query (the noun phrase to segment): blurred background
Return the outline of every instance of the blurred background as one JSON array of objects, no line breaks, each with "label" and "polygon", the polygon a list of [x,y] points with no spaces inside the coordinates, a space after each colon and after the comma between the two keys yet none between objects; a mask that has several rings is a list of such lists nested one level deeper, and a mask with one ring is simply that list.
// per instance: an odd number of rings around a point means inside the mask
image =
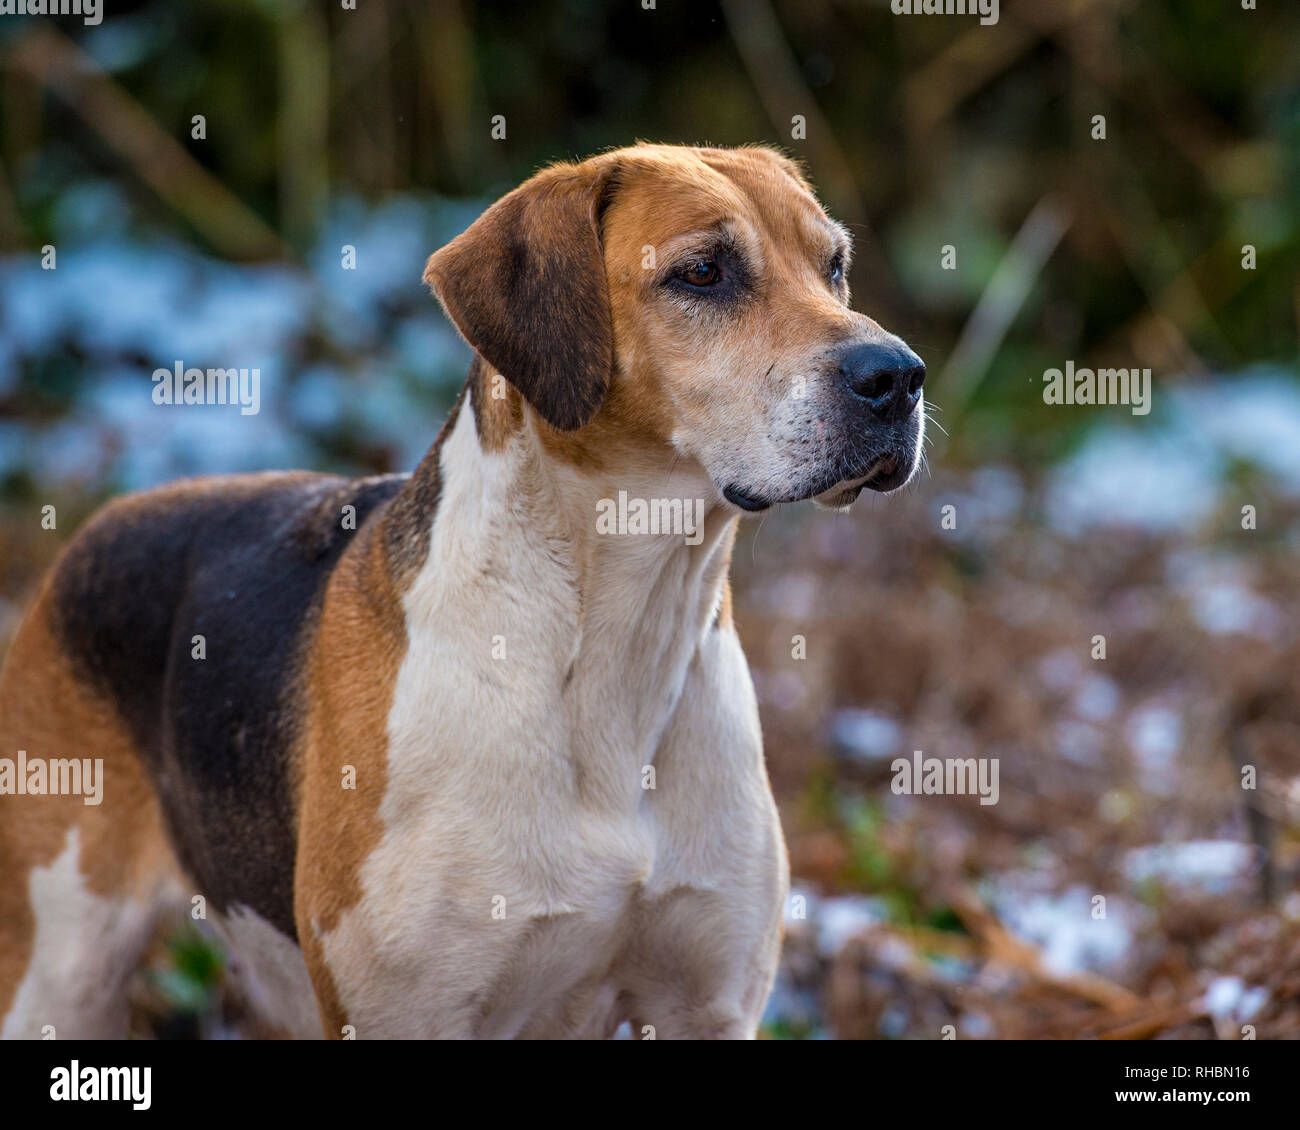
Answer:
[{"label": "blurred background", "polygon": [[[1268,0],[1005,0],[992,27],[966,16],[895,15],[886,0],[570,0],[514,6],[446,0],[109,2],[98,27],[72,17],[0,17],[0,649],[5,646],[41,572],[88,511],[110,495],[194,473],[296,467],[367,473],[414,467],[463,382],[469,356],[419,280],[425,257],[541,164],[635,141],[774,143],[803,160],[830,211],[856,233],[855,305],[907,339],[929,363],[929,471],[899,498],[865,498],[846,516],[795,506],[743,525],[734,565],[738,625],[752,666],[799,896],[763,1034],[778,1038],[994,1038],[1268,1038],[1300,1036],[1300,359],[1300,6]],[[138,1036],[263,1036],[224,976],[226,958],[204,933],[162,934],[135,991]],[[153,405],[151,372],[180,360],[194,366],[261,368],[261,411]],[[998,757],[1001,800],[893,794],[889,763],[916,750],[934,757]],[[1042,374],[1065,364],[1151,368],[1152,410],[1044,404]],[[57,506],[57,530],[41,528],[44,505]]]}]

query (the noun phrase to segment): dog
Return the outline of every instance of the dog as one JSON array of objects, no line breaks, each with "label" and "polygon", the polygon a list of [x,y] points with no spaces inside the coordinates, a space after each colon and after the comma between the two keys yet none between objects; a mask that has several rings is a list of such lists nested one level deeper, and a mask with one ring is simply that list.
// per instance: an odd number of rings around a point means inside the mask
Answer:
[{"label": "dog", "polygon": [[[465,390],[415,472],[360,479],[278,472],[187,480],[112,501],[85,523],[45,579],[0,674],[0,750],[7,759],[102,759],[102,805],[34,789],[0,796],[0,1008],[4,1037],[123,1037],[128,1023],[127,982],[162,915],[183,907],[225,939],[250,1000],[290,1037],[607,1038],[629,1024],[634,1038],[754,1038],[777,968],[788,887],[787,854],[764,763],[756,698],[732,617],[728,570],[739,517],[803,499],[845,508],[864,490],[892,492],[913,475],[923,439],[923,363],[901,340],[849,306],[849,235],[824,212],[798,165],[774,149],[640,145],[548,167],[502,198],[428,261],[425,279],[474,353]],[[699,529],[596,529],[602,500],[698,502]]]}]

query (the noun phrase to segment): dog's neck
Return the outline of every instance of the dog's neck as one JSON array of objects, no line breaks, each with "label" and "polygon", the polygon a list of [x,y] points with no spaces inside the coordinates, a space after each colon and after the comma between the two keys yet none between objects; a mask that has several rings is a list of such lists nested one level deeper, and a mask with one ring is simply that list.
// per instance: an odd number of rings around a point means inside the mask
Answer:
[{"label": "dog's neck", "polygon": [[[563,461],[546,444],[545,426],[525,407],[508,442],[486,442],[467,397],[391,507],[382,532],[391,558],[415,560],[401,585],[409,653],[416,657],[447,657],[476,672],[477,685],[506,685],[568,719],[568,756],[586,769],[592,788],[626,800],[627,775],[652,762],[698,651],[729,626],[728,568],[737,522],[694,461],[630,447],[602,470]],[[694,532],[637,533],[633,522],[616,519],[622,491],[625,510],[637,499],[681,499],[700,520]],[[597,523],[613,506],[612,525]]]},{"label": "dog's neck", "polygon": [[[396,500],[388,525],[401,527],[403,539],[425,539],[421,563],[404,586],[408,631],[438,631],[440,619],[469,615],[481,618],[484,650],[497,646],[507,656],[523,651],[546,685],[558,687],[577,715],[603,708],[616,721],[575,718],[576,726],[620,730],[619,744],[645,748],[668,716],[692,657],[722,612],[737,518],[720,501],[702,469],[667,448],[657,452],[633,443],[597,468],[557,458],[542,424],[525,405],[515,429],[505,440],[479,419],[464,395],[458,412]],[[681,502],[659,508],[659,516],[680,514],[691,527],[638,533],[637,503]],[[420,499],[437,499],[425,522],[410,521]],[[636,687],[606,684],[631,668],[641,673]],[[512,606],[519,592],[528,594],[527,612]]]}]

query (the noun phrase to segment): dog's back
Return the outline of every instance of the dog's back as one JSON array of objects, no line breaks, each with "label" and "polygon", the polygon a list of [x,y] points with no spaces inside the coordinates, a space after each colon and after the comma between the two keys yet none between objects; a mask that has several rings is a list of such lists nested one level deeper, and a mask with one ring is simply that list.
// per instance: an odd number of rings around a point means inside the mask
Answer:
[{"label": "dog's back", "polygon": [[[5,757],[102,759],[103,804],[91,807],[79,796],[0,796],[0,951],[0,1016],[28,973],[40,925],[28,902],[40,883],[80,884],[86,897],[121,892],[125,870],[141,902],[138,929],[142,930],[156,881],[184,877],[219,910],[238,900],[292,939],[295,837],[293,756],[302,712],[302,664],[330,572],[368,518],[397,494],[407,475],[353,480],[310,473],[272,473],[186,481],[112,502],[93,517],[64,551],[17,635],[0,678],[0,745]],[[67,851],[76,840],[63,876],[46,875]],[[106,912],[115,923],[134,917],[118,908]]]}]

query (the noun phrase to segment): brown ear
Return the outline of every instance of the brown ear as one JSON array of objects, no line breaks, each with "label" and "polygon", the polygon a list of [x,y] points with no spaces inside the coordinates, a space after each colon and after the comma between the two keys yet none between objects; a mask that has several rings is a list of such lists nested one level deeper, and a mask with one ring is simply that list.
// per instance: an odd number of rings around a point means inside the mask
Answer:
[{"label": "brown ear", "polygon": [[612,319],[600,235],[600,216],[613,171],[609,164],[588,163],[545,170],[494,204],[462,234],[430,257],[424,276],[461,334],[492,368],[506,377],[549,424],[564,431],[580,428],[596,413],[608,389],[613,365]]}]

